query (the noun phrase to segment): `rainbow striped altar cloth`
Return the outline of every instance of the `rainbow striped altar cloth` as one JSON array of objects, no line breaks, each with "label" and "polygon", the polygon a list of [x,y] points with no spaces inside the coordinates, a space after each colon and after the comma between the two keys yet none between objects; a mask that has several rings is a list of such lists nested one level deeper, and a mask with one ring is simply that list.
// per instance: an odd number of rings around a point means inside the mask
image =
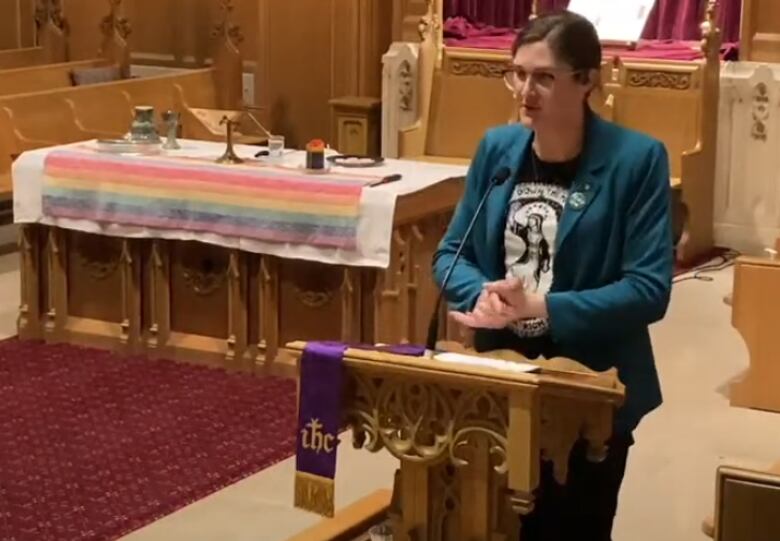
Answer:
[{"label": "rainbow striped altar cloth", "polygon": [[85,220],[129,226],[208,233],[263,241],[311,245],[316,247],[354,249],[357,244],[357,231],[362,190],[380,177],[362,174],[334,173],[311,174],[293,167],[252,162],[239,165],[221,165],[207,159],[164,156],[103,154],[85,146],[54,150],[45,157],[43,183],[43,214],[49,217]]}]

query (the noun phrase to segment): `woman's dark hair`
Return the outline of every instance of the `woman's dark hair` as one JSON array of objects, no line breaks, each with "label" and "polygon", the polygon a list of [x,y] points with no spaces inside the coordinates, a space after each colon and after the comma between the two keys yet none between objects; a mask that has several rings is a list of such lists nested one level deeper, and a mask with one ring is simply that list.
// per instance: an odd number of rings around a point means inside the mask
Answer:
[{"label": "woman's dark hair", "polygon": [[567,11],[559,11],[541,15],[533,19],[522,29],[518,32],[512,47],[512,54],[513,58],[521,46],[543,41],[547,42],[558,60],[565,63],[586,78],[589,70],[599,70],[601,66],[602,52],[600,41],[597,33],[591,22],[581,15]]}]

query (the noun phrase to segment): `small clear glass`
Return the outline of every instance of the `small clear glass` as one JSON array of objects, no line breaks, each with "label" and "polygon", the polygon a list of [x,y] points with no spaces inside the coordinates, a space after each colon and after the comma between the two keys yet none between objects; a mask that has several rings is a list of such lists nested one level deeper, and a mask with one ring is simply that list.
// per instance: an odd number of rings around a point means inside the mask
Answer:
[{"label": "small clear glass", "polygon": [[392,529],[390,525],[386,523],[376,525],[369,529],[368,534],[369,532],[370,541],[393,541]]},{"label": "small clear glass", "polygon": [[281,158],[283,153],[285,142],[284,136],[278,135],[270,135],[268,139],[268,149],[270,158]]}]

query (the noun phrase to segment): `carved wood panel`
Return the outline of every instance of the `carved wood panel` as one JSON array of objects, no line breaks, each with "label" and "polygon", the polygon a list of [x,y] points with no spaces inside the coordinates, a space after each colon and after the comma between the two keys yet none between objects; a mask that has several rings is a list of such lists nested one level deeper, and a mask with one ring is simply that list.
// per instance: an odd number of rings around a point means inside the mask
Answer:
[{"label": "carved wood panel", "polygon": [[47,310],[44,319],[44,333],[47,340],[111,347],[128,351],[135,351],[139,344],[140,326],[140,269],[139,242],[134,240],[50,228],[46,228],[47,241],[46,260],[48,285],[46,303]]},{"label": "carved wood panel", "polygon": [[[427,326],[438,295],[438,288],[433,280],[432,265],[433,256],[448,225],[450,214],[439,214],[413,224],[395,228],[392,240],[390,264],[389,268],[376,271],[376,278],[372,283],[373,295],[364,301],[373,312],[372,325],[373,333],[369,335],[376,343],[409,343],[424,344],[427,336]],[[446,323],[446,318],[442,318],[442,323]],[[445,336],[443,330],[440,335]]]},{"label": "carved wood panel", "polygon": [[[337,134],[336,139],[339,151],[346,154],[371,155],[377,155],[376,152],[371,153],[369,149],[369,141],[371,137],[370,131],[372,127],[367,118],[347,117],[342,117],[337,120]],[[370,145],[374,148],[378,145]]]},{"label": "carved wood panel", "polygon": [[121,304],[113,301],[122,289],[122,276],[121,269],[123,253],[122,246],[123,242],[120,238],[74,232],[70,232],[67,238],[68,314],[74,316],[118,323],[122,321]]},{"label": "carved wood panel", "polygon": [[251,362],[245,357],[247,340],[247,255],[235,250],[202,243],[177,241],[173,242],[153,241],[151,265],[154,270],[154,282],[150,287],[150,301],[154,306],[154,316],[148,342],[150,348],[159,348],[162,355],[194,362],[203,362],[228,368],[249,370]]},{"label": "carved wood panel", "polygon": [[247,304],[248,308],[247,319],[247,335],[249,344],[257,345],[263,339],[260,327],[263,318],[261,313],[263,302],[261,291],[262,284],[261,267],[261,256],[251,255],[247,261]]},{"label": "carved wood panel", "polygon": [[142,272],[143,288],[142,314],[144,339],[147,348],[152,355],[156,355],[158,351],[168,340],[170,332],[170,285],[169,281],[170,271],[170,263],[168,242],[161,240],[154,240],[149,243],[148,257],[143,257],[143,268]]},{"label": "carved wood panel", "polygon": [[520,518],[532,510],[542,457],[552,461],[557,482],[566,483],[570,449],[582,437],[589,443],[589,460],[603,460],[606,442],[612,428],[611,404],[559,391],[542,391],[536,386],[497,390],[490,384],[476,380],[469,384],[443,383],[441,375],[419,374],[401,376],[371,369],[351,367],[348,372],[345,400],[346,419],[353,432],[354,445],[373,453],[385,449],[401,461],[401,472],[395,487],[397,502],[392,516],[398,538],[406,540],[450,541],[464,539],[516,539]]},{"label": "carved wood panel", "polygon": [[220,338],[226,337],[228,332],[228,288],[229,254],[227,249],[196,242],[177,242],[170,245],[170,313],[171,331],[175,332]]},{"label": "carved wood panel", "polygon": [[[439,290],[434,281],[432,265],[433,257],[448,226],[451,218],[451,213],[446,213],[433,216],[410,227],[410,265],[408,290],[409,300],[409,319],[407,328],[409,338],[412,343],[424,343],[427,336],[428,322],[435,305]],[[441,319],[442,323],[446,323],[447,318],[445,314]],[[445,336],[441,330],[439,336]]]},{"label": "carved wood panel", "polygon": [[361,292],[360,270],[294,260],[277,260],[276,264],[278,285],[278,321],[279,343],[283,344],[296,340],[332,340],[359,341],[361,337],[360,306]]},{"label": "carved wood panel", "polygon": [[20,259],[20,303],[18,321],[18,333],[21,339],[40,339],[42,335],[42,317],[47,311],[47,285],[46,258],[47,234],[43,227],[35,225],[23,225],[20,229],[19,245]]},{"label": "carved wood panel", "polygon": [[408,324],[408,315],[409,311],[408,294],[410,249],[408,228],[394,229],[391,244],[390,266],[386,269],[376,271],[375,281],[373,285],[373,295],[365,300],[367,308],[373,312],[372,326],[373,330],[371,337],[376,343],[401,343],[409,341]]},{"label": "carved wood panel", "polygon": [[256,254],[251,254],[248,259],[247,271],[248,277],[247,295],[249,356],[255,369],[263,368],[270,369],[277,356],[280,344],[279,326],[280,322],[278,315],[280,307],[279,294],[279,260],[273,257]]}]

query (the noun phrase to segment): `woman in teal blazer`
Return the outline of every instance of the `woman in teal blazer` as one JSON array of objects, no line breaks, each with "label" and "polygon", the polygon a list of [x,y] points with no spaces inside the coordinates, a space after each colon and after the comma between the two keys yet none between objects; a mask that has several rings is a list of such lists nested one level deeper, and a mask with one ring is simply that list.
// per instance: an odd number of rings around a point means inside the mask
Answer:
[{"label": "woman in teal blazer", "polygon": [[[593,115],[588,118],[587,141],[580,166],[560,220],[554,244],[553,282],[545,298],[552,343],[558,348],[553,355],[568,356],[599,372],[615,366],[627,389],[625,406],[617,413],[616,430],[632,431],[644,415],[661,404],[661,395],[647,326],[664,317],[670,297],[673,264],[668,163],[663,145],[643,135],[619,127]],[[453,311],[470,313],[488,284],[505,280],[504,231],[513,185],[511,180],[493,189],[447,285],[445,295]],[[532,133],[519,124],[491,129],[483,139],[468,174],[465,192],[434,258],[434,276],[440,285],[478,202],[497,170],[522,162],[529,150]],[[490,344],[483,336],[493,337],[498,348],[505,344],[495,333],[480,333],[478,328],[475,338],[480,344]]]},{"label": "woman in teal blazer", "polygon": [[[610,456],[604,465],[583,464],[571,471],[586,471],[585,480],[575,478],[564,488],[542,480],[538,509],[525,525],[523,539],[609,539],[632,432],[643,416],[661,404],[662,399],[648,327],[663,317],[669,303],[674,256],[672,238],[668,157],[663,144],[651,138],[600,119],[587,107],[587,99],[596,83],[601,60],[600,45],[593,26],[581,17],[567,12],[539,17],[518,35],[513,52],[514,64],[506,76],[520,105],[521,123],[489,130],[481,142],[469,170],[464,194],[434,258],[434,275],[440,287],[479,202],[502,167],[512,170],[510,180],[493,188],[444,290],[455,320],[475,329],[475,345],[480,351],[512,347],[531,358],[561,356],[576,360],[599,372],[615,366],[626,389],[626,404],[617,412]],[[566,521],[577,525],[577,532],[560,530]]]}]

